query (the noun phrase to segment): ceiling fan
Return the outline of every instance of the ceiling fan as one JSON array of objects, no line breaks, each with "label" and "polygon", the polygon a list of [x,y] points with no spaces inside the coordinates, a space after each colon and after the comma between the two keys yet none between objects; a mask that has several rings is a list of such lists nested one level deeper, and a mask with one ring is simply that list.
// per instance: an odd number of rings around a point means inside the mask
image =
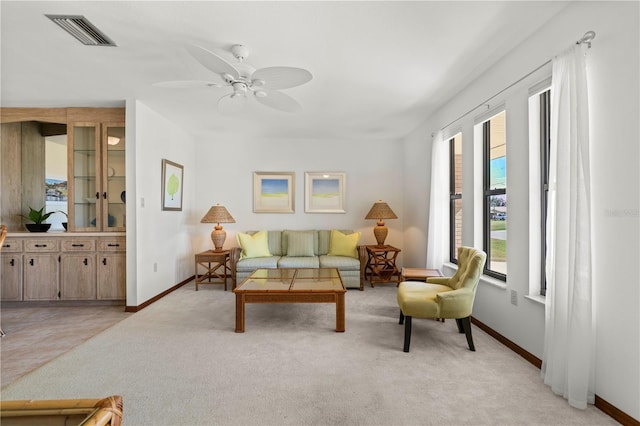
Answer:
[{"label": "ceiling fan", "polygon": [[216,81],[195,81],[191,80],[171,81],[155,83],[154,86],[170,88],[230,87],[232,92],[221,97],[218,101],[218,109],[224,113],[232,113],[241,110],[249,97],[254,97],[259,103],[284,112],[298,112],[302,110],[302,106],[293,98],[278,90],[295,87],[306,83],[312,79],[312,74],[304,69],[292,67],[271,67],[256,69],[242,62],[249,54],[248,47],[241,45],[235,45],[231,47],[231,52],[238,62],[233,64],[217,54],[203,47],[196,45],[189,45],[185,48],[197,61],[216,75]]}]

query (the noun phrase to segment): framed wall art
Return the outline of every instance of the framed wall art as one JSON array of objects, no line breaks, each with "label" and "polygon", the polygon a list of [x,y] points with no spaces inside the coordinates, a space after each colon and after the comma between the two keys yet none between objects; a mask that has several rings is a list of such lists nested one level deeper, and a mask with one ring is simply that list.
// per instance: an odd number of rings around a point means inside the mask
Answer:
[{"label": "framed wall art", "polygon": [[295,209],[294,198],[295,191],[294,184],[295,172],[254,172],[254,194],[253,211],[256,213],[294,213]]},{"label": "framed wall art", "polygon": [[182,211],[183,186],[183,166],[168,160],[164,159],[162,161],[162,210],[175,211]]},{"label": "framed wall art", "polygon": [[305,172],[305,212],[310,213],[345,213],[346,173],[338,172]]}]

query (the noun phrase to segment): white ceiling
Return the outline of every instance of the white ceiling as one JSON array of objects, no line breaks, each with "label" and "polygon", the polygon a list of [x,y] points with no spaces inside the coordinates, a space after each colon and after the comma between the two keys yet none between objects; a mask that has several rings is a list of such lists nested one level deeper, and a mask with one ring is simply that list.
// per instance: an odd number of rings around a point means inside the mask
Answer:
[{"label": "white ceiling", "polygon": [[[398,139],[412,131],[430,114],[556,14],[567,2],[478,1],[464,2],[411,1],[306,2],[124,1],[42,1],[0,1],[1,23],[1,106],[124,106],[124,99],[137,99],[197,135],[257,135],[268,138]],[[284,91],[303,105],[304,112],[292,115],[270,109],[252,100],[244,111],[233,116],[218,114],[216,101],[230,88],[171,89],[153,87],[153,83],[170,80],[212,80],[211,73],[186,52],[184,46],[193,42],[223,53],[234,44],[245,44],[251,52],[246,62],[256,68],[272,66],[292,66],[308,69],[314,76],[310,83]],[[117,43],[117,47],[85,47],[45,17],[45,13],[83,15]]]}]

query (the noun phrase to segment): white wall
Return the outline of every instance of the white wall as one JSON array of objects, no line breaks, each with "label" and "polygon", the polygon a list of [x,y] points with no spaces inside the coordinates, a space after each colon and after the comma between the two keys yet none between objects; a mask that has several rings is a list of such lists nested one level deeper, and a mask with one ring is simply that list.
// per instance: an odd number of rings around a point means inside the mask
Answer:
[{"label": "white wall", "polygon": [[[533,36],[504,58],[479,79],[461,92],[405,140],[405,182],[424,177],[424,166],[414,159],[420,155],[429,163],[431,134],[567,48],[588,30],[594,30],[597,35],[587,59],[589,86],[592,152],[594,276],[595,314],[597,325],[596,376],[596,394],[636,419],[640,419],[640,269],[640,176],[638,171],[639,64],[639,4],[635,2],[573,2]],[[528,148],[525,128],[508,130],[509,233],[508,252],[509,271],[507,284],[502,288],[483,281],[479,287],[474,309],[474,316],[541,359],[543,349],[544,305],[522,297],[529,290],[528,251]],[[419,238],[426,233],[427,212],[405,221],[405,251],[424,256],[412,256],[411,263],[424,263],[426,241]],[[526,93],[515,91],[508,94],[508,125],[518,127],[526,123],[526,112],[520,102],[526,100]],[[459,122],[463,132],[463,156],[476,156],[477,140],[473,142],[472,120],[479,110]],[[470,214],[474,201],[468,199],[463,220],[464,244],[478,242]],[[428,205],[428,182],[418,186],[419,191],[406,193],[405,199],[418,196],[417,205]],[[472,183],[472,165],[465,159],[463,191],[467,196]],[[519,292],[518,306],[510,304],[509,292],[512,288]]]},{"label": "white wall", "polygon": [[[396,141],[239,138],[216,135],[194,138],[139,102],[127,103],[127,139],[135,138],[134,152],[127,152],[127,173],[137,179],[127,187],[128,200],[133,195],[136,204],[128,203],[128,250],[135,249],[128,256],[128,305],[138,305],[193,274],[193,253],[210,248],[209,234],[213,225],[198,223],[204,214],[215,202],[226,206],[237,222],[224,225],[228,235],[225,247],[235,246],[235,232],[260,229],[350,228],[363,231],[362,244],[374,243],[372,231],[375,222],[363,220],[372,203],[380,198],[388,202],[400,218],[386,221],[390,231],[387,242],[402,248],[400,264],[419,266],[425,265],[431,147],[431,134],[568,47],[588,29],[598,33],[588,57],[592,131],[594,199],[594,277],[597,329],[596,394],[635,418],[640,420],[640,292],[638,287],[640,248],[638,134],[638,2],[574,2],[473,84],[463,90],[400,143]],[[528,243],[528,196],[509,197],[509,257],[510,271],[506,289],[483,282],[479,288],[473,315],[533,354],[542,357],[544,306],[522,297],[529,289]],[[339,171],[347,173],[347,214],[309,214],[304,212],[304,171]],[[295,214],[257,214],[252,211],[253,175],[255,171],[295,171]],[[160,208],[160,166],[162,157],[185,165],[185,196],[183,212],[163,212]],[[458,123],[464,134],[464,170],[472,169],[478,145],[473,143],[473,119],[475,112]],[[509,160],[527,161],[526,131],[509,134]],[[527,190],[526,163],[521,170],[509,168],[510,190]],[[478,241],[471,211],[464,206],[465,245]],[[524,109],[510,113],[516,123],[527,121]],[[520,294],[517,307],[509,304],[509,288]],[[471,173],[464,176],[465,192],[476,184]],[[525,98],[524,91],[508,96]],[[471,207],[478,201],[468,196]],[[153,264],[158,263],[158,272],[153,272]]]},{"label": "white wall", "polygon": [[[129,182],[127,188],[127,246],[128,250],[127,265],[127,306],[137,306],[187,278],[193,274],[193,248],[191,238],[199,213],[193,204],[196,197],[196,167],[194,141],[192,136],[140,102],[127,101],[127,140],[136,142],[128,145],[127,158],[127,176],[135,176],[134,183]],[[167,159],[184,166],[183,211],[161,211],[161,193],[162,159]]]},{"label": "white wall", "polygon": [[[127,174],[136,176],[135,187],[127,186],[127,199],[136,201],[127,203],[127,247],[127,306],[137,306],[194,274],[193,254],[213,247],[209,236],[214,224],[201,224],[200,220],[212,205],[219,203],[227,208],[237,223],[222,224],[227,233],[224,248],[236,246],[235,233],[249,230],[274,229],[352,229],[362,232],[361,244],[374,244],[373,228],[376,221],[363,219],[375,201],[383,198],[392,208],[400,219],[386,221],[389,231],[386,243],[403,248],[403,226],[402,145],[400,141],[362,141],[235,138],[213,135],[196,139],[140,102],[131,101],[127,106],[127,139],[136,138],[127,154]],[[253,173],[257,171],[295,172],[295,212],[290,214],[253,213]],[[330,171],[346,173],[346,214],[304,213],[305,179],[304,172]],[[183,212],[161,211],[161,161],[164,157],[185,166]]]},{"label": "white wall", "polygon": [[[381,141],[363,140],[359,141],[323,140],[237,138],[233,139],[212,137],[198,141],[198,150],[196,162],[197,196],[195,202],[197,223],[211,206],[217,203],[224,205],[237,222],[223,225],[227,233],[225,248],[236,246],[235,233],[249,230],[312,229],[351,229],[362,231],[361,244],[375,244],[373,229],[375,221],[363,219],[375,201],[382,199],[388,203],[400,219],[385,221],[390,231],[385,243],[402,247],[403,196],[401,167],[402,161],[402,144],[398,141]],[[295,213],[253,213],[253,173],[257,171],[295,172]],[[305,213],[305,172],[316,172],[321,171],[346,172],[346,213]],[[209,236],[214,224],[197,224],[197,232],[194,238],[194,245],[201,250],[213,248]]]}]

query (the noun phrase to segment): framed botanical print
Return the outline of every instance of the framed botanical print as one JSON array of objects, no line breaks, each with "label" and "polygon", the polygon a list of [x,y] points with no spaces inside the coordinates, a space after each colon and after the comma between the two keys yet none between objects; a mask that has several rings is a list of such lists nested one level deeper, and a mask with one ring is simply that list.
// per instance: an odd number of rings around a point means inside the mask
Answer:
[{"label": "framed botanical print", "polygon": [[162,161],[162,210],[175,211],[182,211],[183,186],[183,166],[168,160],[164,159]]}]

